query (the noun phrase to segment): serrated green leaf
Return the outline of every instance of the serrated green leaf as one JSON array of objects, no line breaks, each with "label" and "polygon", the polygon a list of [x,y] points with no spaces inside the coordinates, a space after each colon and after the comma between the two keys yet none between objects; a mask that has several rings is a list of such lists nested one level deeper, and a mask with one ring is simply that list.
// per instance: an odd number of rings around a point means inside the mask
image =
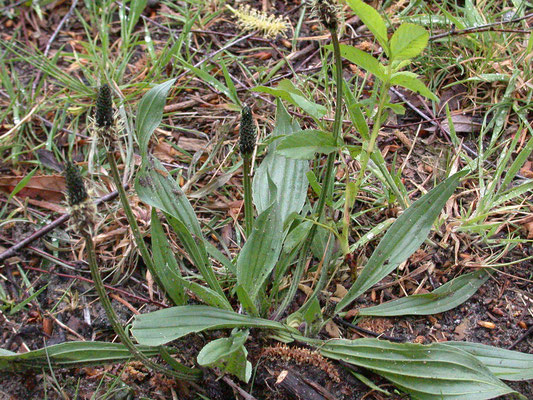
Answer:
[{"label": "serrated green leaf", "polygon": [[391,55],[390,57],[391,61],[407,60],[415,57],[421,53],[427,45],[429,38],[429,33],[421,26],[410,23],[403,23],[394,33],[390,41]]},{"label": "serrated green leaf", "polygon": [[262,287],[275,266],[280,254],[283,240],[283,226],[277,210],[277,204],[273,203],[269,208],[259,215],[254,224],[252,233],[242,249],[237,260],[237,281],[246,291],[252,301],[254,302]]},{"label": "serrated green leaf", "polygon": [[423,345],[407,343],[393,343],[376,339],[366,339],[348,340],[338,339],[325,342],[319,349],[322,355],[331,358],[369,369],[386,378],[411,395],[413,399],[426,400],[483,400],[514,392],[477,359],[467,352],[438,344],[432,345]]},{"label": "serrated green leaf", "polygon": [[386,80],[385,68],[383,66],[377,59],[368,53],[361,50],[352,46],[340,44],[340,48],[341,52],[341,56],[361,68],[362,68],[371,73],[382,81]]},{"label": "serrated green leaf", "polygon": [[446,283],[431,293],[414,295],[387,302],[377,306],[363,308],[359,310],[359,315],[370,316],[382,316],[421,315],[430,315],[443,312],[454,308],[463,303],[470,298],[489,277],[489,273],[483,270],[479,270],[474,272],[457,277]]},{"label": "serrated green leaf", "polygon": [[478,343],[460,342],[452,342],[441,343],[442,346],[450,346],[460,349],[469,353],[481,362],[495,375],[499,378],[504,380],[515,381],[529,380],[533,379],[533,354],[528,354],[499,348]]},{"label": "serrated green leaf", "polygon": [[315,103],[307,99],[303,93],[303,92],[296,88],[290,80],[286,79],[280,81],[277,87],[273,88],[264,86],[259,86],[251,90],[253,91],[267,93],[284,100],[302,109],[308,114],[316,119],[322,118],[327,112],[326,107]]},{"label": "serrated green leaf", "polygon": [[420,94],[434,101],[439,101],[438,97],[427,88],[423,82],[419,79],[417,75],[411,72],[405,71],[401,71],[394,74],[391,79],[391,85],[395,85],[403,87]]},{"label": "serrated green leaf", "polygon": [[384,20],[374,8],[360,0],[347,0],[347,2],[354,12],[361,20],[364,24],[376,38],[388,56],[390,56],[389,44],[386,25]]},{"label": "serrated green leaf", "polygon": [[207,330],[233,328],[258,328],[275,330],[286,333],[294,331],[278,322],[254,317],[207,306],[189,305],[191,306],[178,306],[136,316],[132,326],[132,333],[139,343],[147,345],[161,345],[189,334]]},{"label": "serrated green leaf", "polygon": [[[279,139],[269,144],[268,153],[254,174],[253,183],[253,200],[259,215],[268,208],[274,200],[277,202],[281,221],[284,223],[289,215],[293,213],[299,213],[302,209],[305,203],[307,197],[308,181],[305,175],[309,169],[309,161],[290,159],[274,152],[279,141]],[[297,122],[292,120],[280,100],[277,101],[276,122],[272,136],[285,135],[292,135],[293,133],[301,130]],[[269,187],[269,179],[273,182],[277,188],[275,199],[271,198]]]},{"label": "serrated green leaf", "polygon": [[461,177],[465,175],[467,171],[462,171],[451,176],[410,206],[393,224],[382,239],[361,273],[346,295],[337,305],[336,312],[340,312],[356,298],[391,272],[417,250],[426,238],[430,231],[434,221],[441,212],[442,208],[457,186]]},{"label": "serrated green leaf", "polygon": [[161,122],[163,114],[163,110],[168,92],[174,83],[176,79],[171,79],[161,84],[157,85],[151,89],[144,95],[139,103],[138,108],[135,127],[136,137],[142,156],[146,155],[149,141],[152,134]]},{"label": "serrated green leaf", "polygon": [[335,140],[331,134],[318,130],[305,130],[293,134],[282,139],[277,147],[276,152],[279,154],[288,158],[299,159],[313,159],[316,153],[327,154],[338,150]]}]

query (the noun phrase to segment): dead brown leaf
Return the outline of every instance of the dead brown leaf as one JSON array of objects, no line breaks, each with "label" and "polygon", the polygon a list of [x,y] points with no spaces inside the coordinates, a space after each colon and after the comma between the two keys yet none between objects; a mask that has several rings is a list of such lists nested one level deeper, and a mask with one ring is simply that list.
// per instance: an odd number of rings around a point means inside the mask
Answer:
[{"label": "dead brown leaf", "polygon": [[[17,193],[16,197],[27,198],[50,201],[51,202],[61,202],[64,198],[64,192],[66,189],[64,176],[60,175],[40,175],[38,176],[34,176],[30,179],[22,190]],[[0,190],[9,194],[13,191],[16,186],[24,177],[12,176],[4,176],[0,178]]]}]

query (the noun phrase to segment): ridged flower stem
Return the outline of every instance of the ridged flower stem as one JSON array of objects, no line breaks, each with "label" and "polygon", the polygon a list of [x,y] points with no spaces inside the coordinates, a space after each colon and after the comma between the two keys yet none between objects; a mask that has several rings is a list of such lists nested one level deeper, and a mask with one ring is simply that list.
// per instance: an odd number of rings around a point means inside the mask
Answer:
[{"label": "ridged flower stem", "polygon": [[254,217],[253,216],[252,193],[251,178],[251,172],[252,154],[245,154],[243,157],[243,173],[244,201],[245,227],[246,238],[249,238],[252,232],[253,222]]},{"label": "ridged flower stem", "polygon": [[[298,262],[293,274],[293,279],[287,295],[274,315],[274,319],[279,319],[293,299],[296,294],[298,286],[304,272],[307,261],[307,257],[318,226],[317,224],[313,224],[304,242],[300,252]],[[343,83],[342,76],[342,61],[338,37],[335,29],[329,29],[331,34],[336,74],[335,78],[336,86],[336,95],[335,112],[333,128],[333,136],[336,144],[340,135],[342,112],[342,101],[343,103],[342,92]],[[334,163],[336,159],[336,152],[331,152],[327,158],[324,180],[317,204],[315,210],[316,222],[319,222],[323,214],[330,187],[334,178]]]},{"label": "ridged flower stem", "polygon": [[143,363],[148,368],[166,375],[167,376],[183,380],[193,380],[199,377],[195,374],[188,374],[165,368],[153,362],[137,348],[123,328],[113,308],[102,281],[98,267],[93,239],[90,234],[84,234],[86,246],[86,251],[88,256],[90,269],[95,288],[99,297],[99,299],[104,309],[114,331],[120,339],[123,345],[128,349],[132,356]]},{"label": "ridged flower stem", "polygon": [[117,165],[112,151],[107,151],[107,159],[110,167],[111,175],[117,189],[121,203],[134,237],[137,246],[145,263],[153,277],[157,279],[157,275],[155,269],[151,256],[148,250],[130,205],[125,191],[123,186],[121,180]]},{"label": "ridged flower stem", "polygon": [[375,145],[381,126],[381,119],[384,110],[390,84],[387,82],[383,82],[380,89],[380,93],[377,112],[374,121],[373,129],[365,150],[362,154],[361,165],[355,184],[354,194],[356,197],[358,193],[371,156],[374,149]]}]

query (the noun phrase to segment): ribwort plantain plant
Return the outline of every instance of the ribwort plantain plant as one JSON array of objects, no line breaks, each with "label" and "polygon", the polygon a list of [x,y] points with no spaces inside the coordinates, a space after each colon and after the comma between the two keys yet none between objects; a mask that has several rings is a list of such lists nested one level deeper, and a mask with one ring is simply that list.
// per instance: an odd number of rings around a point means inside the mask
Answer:
[{"label": "ribwort plantain plant", "polygon": [[[417,250],[427,237],[435,220],[467,171],[454,173],[410,206],[404,192],[391,175],[376,143],[383,119],[390,108],[389,87],[397,84],[434,100],[436,96],[412,73],[403,70],[426,46],[428,33],[415,24],[402,24],[389,39],[386,24],[376,10],[360,0],[347,0],[348,4],[367,26],[385,52],[387,59],[382,61],[356,48],[339,43],[338,5],[332,0],[315,1],[315,13],[330,34],[333,59],[333,79],[336,92],[333,123],[329,130],[320,119],[328,112],[326,108],[312,102],[289,81],[283,81],[275,88],[255,88],[278,97],[275,128],[265,157],[255,171],[252,183],[250,174],[256,138],[251,108],[242,108],[239,149],[243,158],[244,214],[246,241],[234,259],[228,258],[206,239],[193,208],[179,185],[149,151],[150,138],[162,119],[164,103],[175,79],[159,84],[146,93],[138,106],[135,133],[142,161],[135,180],[135,189],[140,199],[152,207],[151,222],[152,255],[148,250],[122,187],[113,149],[120,144],[111,130],[112,103],[110,87],[103,85],[98,96],[97,128],[105,146],[112,176],[143,260],[175,306],[135,317],[131,332],[140,344],[154,348],[176,369],[172,371],[155,364],[140,351],[117,321],[99,276],[89,223],[84,223],[89,261],[97,290],[115,330],[128,350],[151,368],[181,379],[196,379],[199,369],[189,369],[176,363],[161,346],[187,335],[209,330],[232,329],[228,336],[208,342],[196,358],[198,366],[217,368],[247,383],[251,379],[253,367],[247,357],[246,343],[249,338],[249,329],[256,328],[278,341],[301,343],[314,347],[315,351],[291,350],[285,347],[267,352],[314,359],[316,365],[324,357],[369,369],[389,380],[416,399],[487,399],[515,392],[500,379],[521,380],[533,378],[533,356],[471,343],[451,342],[428,345],[393,343],[380,339],[334,340],[325,341],[317,338],[322,327],[334,317],[344,316],[346,308],[357,298],[389,274]],[[318,296],[329,281],[335,277],[336,267],[350,251],[348,240],[351,208],[372,162],[404,210],[388,230],[344,297],[335,305]],[[483,269],[454,279],[428,294],[416,295],[358,310],[358,316],[426,315],[447,311],[466,301],[490,276]],[[342,57],[373,74],[376,82],[371,104],[366,107],[356,101],[350,85],[342,79]],[[348,180],[344,194],[335,193],[335,160],[346,151],[358,159],[361,167],[353,182]],[[163,217],[173,230],[200,276],[184,276],[160,221]],[[305,271],[313,268],[318,279],[314,291],[303,305],[294,304],[294,297]],[[316,122],[318,129],[302,130],[297,121],[292,120],[281,99],[301,108]],[[341,123],[344,108],[359,131],[361,146],[347,145],[344,140]],[[69,196],[74,204],[83,204],[87,197],[85,190],[79,187],[80,177],[71,165],[67,165],[69,185],[79,184]],[[344,216],[339,224],[327,217],[326,211],[336,197],[344,198]],[[327,155],[324,167],[309,171],[309,159],[322,166],[322,155]],[[192,293],[201,304],[187,305],[187,296]],[[314,202],[308,196],[309,181],[318,197]],[[213,259],[225,268],[222,272],[211,267]],[[291,282],[285,291],[281,286],[289,277]],[[366,119],[372,119],[374,126],[370,129]],[[88,214],[79,221],[92,221]]]},{"label": "ribwort plantain plant", "polygon": [[[414,24],[404,24],[388,39],[384,22],[375,10],[360,1],[347,1],[379,40],[389,58],[387,65],[354,48],[339,44],[337,34],[338,22],[331,13],[321,18],[331,35],[336,87],[335,115],[332,129],[302,131],[278,100],[276,126],[272,136],[283,136],[270,143],[268,154],[255,171],[252,197],[245,180],[245,232],[249,233],[251,197],[258,214],[242,249],[233,261],[226,258],[207,241],[199,230],[195,213],[173,178],[157,174],[158,162],[148,154],[147,143],[153,129],[136,131],[144,160],[136,184],[137,193],[143,201],[162,211],[206,281],[207,287],[179,278],[205,305],[184,305],[136,316],[131,333],[144,345],[160,345],[196,332],[225,328],[233,328],[229,336],[209,342],[196,358],[200,365],[220,368],[246,382],[251,378],[251,367],[245,346],[249,328],[258,328],[270,333],[271,337],[286,342],[302,342],[313,346],[324,356],[367,368],[385,377],[415,398],[470,399],[473,384],[476,398],[483,399],[514,392],[499,379],[497,366],[488,356],[494,351],[491,347],[457,343],[437,344],[426,346],[372,339],[321,341],[313,336],[332,316],[341,315],[350,303],[402,263],[423,243],[440,211],[467,171],[462,171],[451,176],[406,209],[387,232],[349,291],[331,313],[322,313],[318,295],[332,272],[331,267],[338,258],[334,243],[338,238],[341,250],[346,251],[346,226],[341,235],[324,216],[324,210],[332,197],[335,159],[338,152],[347,150],[360,157],[361,169],[351,186],[352,198],[356,196],[371,158],[384,171],[388,169],[375,145],[384,113],[390,107],[388,92],[391,85],[401,85],[434,99],[434,95],[411,73],[399,71],[426,46],[427,32]],[[347,85],[342,78],[341,56],[365,65],[366,61],[379,82],[373,130],[361,138],[363,145],[357,150],[342,143],[341,125],[343,104],[343,90]],[[464,302],[488,279],[488,274],[481,270],[454,279],[428,295],[418,295],[360,310],[360,315],[387,315],[430,314],[448,310]],[[291,303],[308,260],[310,248],[318,249],[321,271],[320,282],[310,299],[298,310],[288,316],[285,311]],[[308,168],[306,159],[312,159],[317,152],[327,156],[314,208],[306,201]],[[313,107],[290,82],[282,82],[275,91],[268,87],[257,89],[275,95],[312,112],[320,112],[320,106]],[[206,272],[211,271],[208,253],[226,268],[235,281],[223,293]],[[280,284],[294,262],[292,281],[282,300],[278,300]],[[500,359],[527,358],[528,365],[533,365],[532,356],[506,352]],[[337,10],[335,4],[320,1],[316,12]],[[241,311],[235,312],[227,296],[235,293]],[[161,231],[157,236],[158,245],[168,249]],[[244,108],[241,124],[248,124],[248,110]],[[395,188],[399,202],[406,205],[401,190]],[[305,218],[301,213],[306,203],[311,215]],[[153,93],[167,93],[158,86]],[[509,380],[511,373],[499,376]],[[245,165],[244,180],[249,177]],[[179,201],[181,207],[172,206]]]},{"label": "ribwort plantain plant", "polygon": [[[249,233],[251,196],[258,215],[243,247],[234,260],[229,260],[204,238],[193,210],[180,188],[172,178],[158,173],[161,164],[148,153],[148,140],[155,127],[136,130],[144,161],[136,181],[136,189],[141,200],[162,211],[207,284],[203,285],[175,275],[177,285],[191,292],[207,305],[181,305],[136,317],[131,331],[139,343],[154,346],[161,345],[189,334],[208,330],[233,328],[229,336],[209,342],[196,358],[200,365],[220,368],[246,382],[250,379],[252,366],[247,359],[246,343],[250,328],[259,328],[282,342],[302,342],[315,347],[320,355],[369,369],[385,377],[416,399],[487,399],[506,393],[516,393],[499,379],[514,379],[512,370],[523,377],[532,377],[533,357],[515,352],[503,352],[496,363],[492,357],[497,350],[488,346],[452,342],[427,346],[373,339],[323,341],[315,338],[318,331],[334,316],[342,316],[347,305],[391,272],[417,250],[429,233],[442,208],[467,171],[452,175],[407,208],[391,226],[344,298],[329,312],[322,312],[318,294],[334,271],[332,267],[340,257],[335,245],[336,238],[343,252],[347,249],[345,233],[339,234],[334,223],[324,218],[324,211],[332,199],[335,158],[340,151],[349,151],[360,158],[361,170],[350,187],[352,200],[357,195],[370,160],[379,165],[380,172],[388,169],[375,144],[384,114],[390,107],[388,92],[391,85],[401,85],[434,99],[434,95],[411,73],[400,71],[425,47],[428,32],[413,24],[402,24],[389,40],[384,21],[374,9],[360,1],[347,1],[384,47],[389,58],[386,64],[352,47],[339,44],[337,34],[338,22],[329,13],[321,18],[331,35],[336,89],[335,115],[332,129],[302,130],[290,117],[278,98],[274,137],[282,136],[270,142],[267,156],[255,171],[251,194],[245,187],[245,227]],[[372,131],[350,111],[361,130],[362,147],[356,148],[343,144],[341,130],[343,91],[349,87],[342,79],[341,56],[360,64],[374,74],[378,82]],[[446,311],[464,302],[488,279],[488,273],[480,270],[456,278],[427,295],[415,295],[380,305],[359,310],[359,315],[424,315]],[[311,297],[300,308],[288,315],[286,311],[292,300],[309,259],[310,248],[319,257],[320,281]],[[312,106],[290,82],[281,82],[277,89],[257,88],[310,111],[315,118],[322,111],[318,105]],[[317,153],[328,155],[320,182],[314,182],[318,197],[313,208],[307,198],[308,161]],[[162,230],[153,230],[154,254],[167,254],[166,264],[177,265]],[[226,273],[235,278],[221,293],[222,279],[212,273],[208,254],[226,268]],[[502,374],[498,366],[504,359],[525,361]],[[295,264],[289,287],[279,301],[281,281],[287,278],[291,264]],[[146,96],[165,96],[173,80],[151,90]],[[336,10],[336,5],[329,2],[318,2],[317,12]],[[138,120],[157,111],[140,106]],[[248,110],[244,108],[241,124],[248,124]],[[396,188],[398,202],[405,205],[402,191]],[[156,227],[160,224],[157,214],[152,212]],[[244,179],[250,176],[245,165]],[[239,312],[233,311],[237,300]],[[232,300],[228,298],[232,293],[237,297]],[[306,218],[302,211],[311,212]]]}]

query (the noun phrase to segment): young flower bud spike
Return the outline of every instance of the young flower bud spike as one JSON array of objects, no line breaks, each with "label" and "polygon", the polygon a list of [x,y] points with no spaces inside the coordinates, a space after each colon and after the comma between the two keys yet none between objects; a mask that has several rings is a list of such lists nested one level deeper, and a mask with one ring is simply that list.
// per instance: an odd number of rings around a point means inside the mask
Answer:
[{"label": "young flower bud spike", "polygon": [[252,154],[254,150],[255,146],[256,138],[256,133],[255,126],[250,108],[248,106],[244,106],[241,113],[240,134],[240,151],[243,156]]},{"label": "young flower bud spike", "polygon": [[120,125],[117,125],[114,117],[112,97],[110,88],[107,84],[103,84],[98,91],[96,103],[95,122],[95,128],[94,133],[97,138],[101,140],[105,147],[109,150],[114,149],[117,139],[117,134],[120,130]]},{"label": "young flower bud spike", "polygon": [[113,113],[111,91],[108,85],[104,84],[99,88],[96,104],[96,124],[98,128],[111,128],[113,121]]},{"label": "young flower bud spike", "polygon": [[80,204],[86,200],[88,196],[83,180],[79,171],[77,167],[70,161],[66,163],[65,172],[66,186],[67,188],[68,202],[70,206],[74,206]]},{"label": "young flower bud spike", "polygon": [[70,207],[70,224],[73,229],[81,235],[88,236],[92,235],[92,230],[95,223],[96,215],[96,206],[89,196],[86,189],[81,175],[77,167],[72,162],[67,162],[65,169],[65,175],[67,190],[68,203]]}]

